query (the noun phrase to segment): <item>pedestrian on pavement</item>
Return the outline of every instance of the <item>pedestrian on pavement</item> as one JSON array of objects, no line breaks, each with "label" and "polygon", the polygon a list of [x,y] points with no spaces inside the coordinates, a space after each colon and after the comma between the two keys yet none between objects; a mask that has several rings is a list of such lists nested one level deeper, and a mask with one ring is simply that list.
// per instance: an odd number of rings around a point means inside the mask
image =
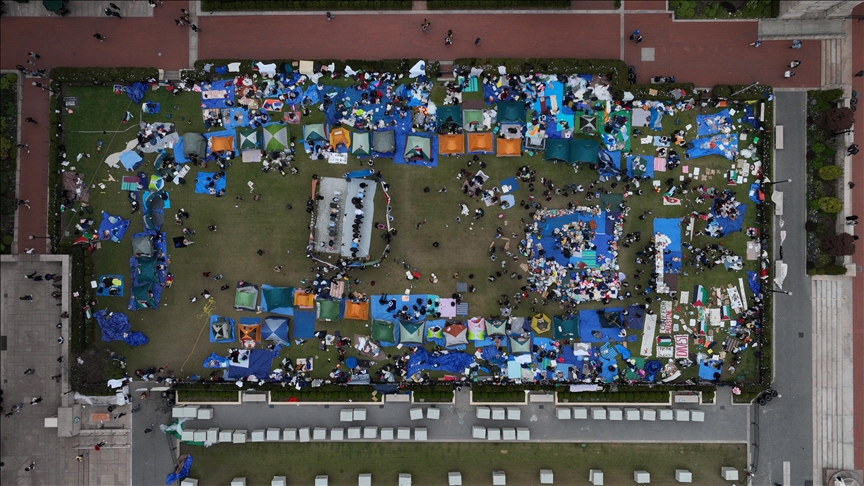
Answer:
[{"label": "pedestrian on pavement", "polygon": [[62,376],[63,375],[59,374],[51,377],[54,381],[59,382]]},{"label": "pedestrian on pavement", "polygon": [[38,126],[38,122],[34,119],[31,117],[27,117],[26,119],[25,117],[25,122],[31,123],[33,124],[37,124]]},{"label": "pedestrian on pavement", "polygon": [[33,297],[30,293],[19,298],[19,300],[32,301],[33,301]]},{"label": "pedestrian on pavement", "polygon": [[854,189],[855,185],[855,183],[851,181],[848,184],[849,190]]},{"label": "pedestrian on pavement", "polygon": [[18,64],[20,65],[16,65],[16,69],[20,71],[21,73],[25,73],[26,75],[27,69],[27,68],[22,65]]},{"label": "pedestrian on pavement", "polygon": [[333,18],[333,16],[330,11],[326,12],[326,17],[328,21],[332,20]]},{"label": "pedestrian on pavement", "polygon": [[30,57],[37,60],[40,59],[41,56],[37,54],[36,53],[31,51],[31,52],[28,53],[29,57]]},{"label": "pedestrian on pavement", "polygon": [[864,77],[864,70],[861,70],[854,74],[854,77]]},{"label": "pedestrian on pavement", "polygon": [[150,426],[146,428],[144,432],[145,434],[148,433],[152,432],[155,425],[156,424],[151,424]]},{"label": "pedestrian on pavement", "polygon": [[177,26],[181,26],[181,27],[185,25],[183,21],[179,19],[175,19],[174,21]]},{"label": "pedestrian on pavement", "polygon": [[425,18],[423,22],[421,25],[421,31],[425,33],[428,33],[429,26],[431,25],[429,21],[426,19]]},{"label": "pedestrian on pavement", "polygon": [[793,60],[792,62],[791,60],[789,67],[794,69],[795,68],[797,67],[802,63],[798,60]]},{"label": "pedestrian on pavement", "polygon": [[93,37],[101,42],[105,42],[103,41],[107,38],[105,37],[99,33],[95,33],[93,36]]},{"label": "pedestrian on pavement", "polygon": [[63,356],[59,356],[57,359],[58,362],[63,362],[64,357]]},{"label": "pedestrian on pavement", "polygon": [[29,472],[35,469],[35,462],[31,462],[30,465],[27,466],[23,469],[27,472]]},{"label": "pedestrian on pavement", "polygon": [[155,0],[148,0],[148,3],[151,8],[155,8],[158,6]]},{"label": "pedestrian on pavement", "polygon": [[852,215],[846,217],[846,221],[857,221],[858,219],[858,215]]},{"label": "pedestrian on pavement", "polygon": [[200,33],[200,29],[194,24],[190,24],[190,27],[192,31],[196,33]]},{"label": "pedestrian on pavement", "polygon": [[141,405],[137,403],[135,407],[131,409],[131,413],[135,413],[141,410]]},{"label": "pedestrian on pavement", "polygon": [[24,373],[26,375],[32,374],[36,371],[32,368],[28,368]]},{"label": "pedestrian on pavement", "polygon": [[447,38],[448,37],[452,37],[453,33],[453,31],[452,30],[448,30]]},{"label": "pedestrian on pavement", "polygon": [[20,149],[25,149],[28,154],[30,153],[29,146],[27,143],[18,143],[17,146]]},{"label": "pedestrian on pavement", "polygon": [[637,29],[633,31],[633,32],[629,38],[631,41],[635,41],[637,37],[639,37],[641,34],[640,30]]},{"label": "pedestrian on pavement", "polygon": [[762,40],[758,38],[757,39],[755,42],[749,44],[751,45],[749,46],[758,47],[761,45],[762,41]]},{"label": "pedestrian on pavement", "polygon": [[450,36],[447,36],[445,39],[445,45],[452,45],[452,41]]},{"label": "pedestrian on pavement", "polygon": [[181,11],[184,16],[188,16],[189,14],[189,13],[186,9],[182,8],[180,9]]},{"label": "pedestrian on pavement", "polygon": [[120,19],[122,19],[122,18],[121,14],[117,11],[111,11],[111,16],[116,17]]},{"label": "pedestrian on pavement", "polygon": [[796,73],[792,71],[788,70],[784,72],[784,78],[789,78],[793,77]]},{"label": "pedestrian on pavement", "polygon": [[[35,253],[35,248],[25,248],[25,254],[32,255],[36,254]],[[32,295],[31,298],[30,300],[32,300]]]},{"label": "pedestrian on pavement", "polygon": [[856,144],[851,144],[847,149],[847,155],[856,155],[859,151],[858,145]]},{"label": "pedestrian on pavement", "polygon": [[476,46],[480,46],[481,40],[482,39],[478,37],[477,39],[476,37],[475,44]]},{"label": "pedestrian on pavement", "polygon": [[121,412],[121,413],[117,415],[113,418],[118,419],[119,419],[128,414],[124,413],[126,412]]},{"label": "pedestrian on pavement", "polygon": [[113,11],[109,8],[104,8],[103,11],[104,12],[106,16],[110,17],[113,16]]},{"label": "pedestrian on pavement", "polygon": [[27,209],[31,209],[29,202],[29,199],[24,199],[26,200],[20,200],[18,201],[18,205],[19,207],[22,206],[22,205],[27,207]]},{"label": "pedestrian on pavement", "polygon": [[120,7],[113,3],[109,3],[109,6],[115,10],[119,11],[120,9]]},{"label": "pedestrian on pavement", "polygon": [[856,226],[858,225],[858,221],[847,221],[846,224],[848,226]]},{"label": "pedestrian on pavement", "polygon": [[790,48],[793,49],[799,49],[802,47],[802,43],[798,40],[796,39],[794,40],[793,40],[791,45]]},{"label": "pedestrian on pavement", "polygon": [[31,405],[34,405],[39,403],[43,401],[42,397],[41,396],[39,397],[35,397],[31,399]]},{"label": "pedestrian on pavement", "polygon": [[638,44],[642,42],[643,38],[643,36],[642,35],[638,35],[635,40],[635,43]]}]

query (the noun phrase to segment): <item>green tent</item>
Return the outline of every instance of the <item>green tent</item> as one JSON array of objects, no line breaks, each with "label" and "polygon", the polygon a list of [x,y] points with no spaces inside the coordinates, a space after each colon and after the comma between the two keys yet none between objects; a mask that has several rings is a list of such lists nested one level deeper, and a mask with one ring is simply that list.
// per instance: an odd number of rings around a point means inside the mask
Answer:
[{"label": "green tent", "polygon": [[352,132],[351,137],[351,154],[360,157],[369,156],[371,149],[370,134],[367,132]]},{"label": "green tent", "polygon": [[262,290],[262,301],[266,303],[267,309],[263,309],[266,311],[279,308],[293,308],[294,296],[294,287],[277,287],[265,286]]},{"label": "green tent", "polygon": [[579,337],[578,327],[579,323],[578,317],[565,320],[557,316],[553,318],[552,326],[553,332],[553,339],[557,340],[564,339],[578,339]]},{"label": "green tent", "polygon": [[423,345],[423,339],[424,323],[408,323],[400,322],[400,344],[410,344]]},{"label": "green tent", "polygon": [[50,12],[56,13],[60,11],[64,6],[63,0],[43,0],[42,4],[45,9]]},{"label": "green tent", "polygon": [[277,151],[284,150],[288,145],[288,132],[287,127],[279,124],[273,124],[264,127],[263,131],[264,139],[264,149],[267,151]]},{"label": "green tent", "polygon": [[487,336],[506,336],[506,321],[498,319],[486,319],[486,332]]},{"label": "green tent", "polygon": [[241,286],[238,285],[235,295],[235,299],[234,306],[235,310],[256,311],[256,306],[258,294],[258,290],[257,286],[250,284],[245,284]]},{"label": "green tent", "polygon": [[599,162],[599,157],[598,152],[600,145],[599,141],[590,139],[580,138],[574,138],[570,140],[569,161],[571,163],[579,162],[584,163],[595,164]]},{"label": "green tent", "polygon": [[148,282],[134,286],[132,289],[132,303],[133,301],[134,310],[145,308],[157,309],[157,305],[151,292],[152,284]]},{"label": "green tent", "polygon": [[546,144],[544,160],[558,162],[569,162],[569,141],[566,139],[551,139],[546,139]]},{"label": "green tent", "polygon": [[318,320],[331,321],[339,320],[340,310],[340,305],[338,301],[326,300],[321,301],[316,301],[317,314]]},{"label": "green tent", "polygon": [[156,260],[151,258],[140,258],[138,261],[138,268],[139,274],[137,278],[137,282],[149,282],[155,284],[159,283],[156,270]]},{"label": "green tent", "polygon": [[406,141],[404,155],[405,160],[418,160],[431,161],[431,139],[429,138],[413,135],[409,135]]},{"label": "green tent", "polygon": [[462,111],[459,105],[447,105],[438,107],[436,116],[437,118],[437,123],[439,127],[448,123],[454,123],[460,127],[463,126]]},{"label": "green tent", "polygon": [[512,335],[510,338],[510,345],[511,353],[514,355],[530,353],[532,352],[532,340],[530,334],[526,334],[522,335]]},{"label": "green tent", "polygon": [[371,331],[371,340],[380,343],[384,342],[389,343],[396,343],[395,334],[395,323],[381,320],[373,320]]},{"label": "green tent", "polygon": [[518,101],[512,101],[508,102],[502,101],[497,102],[497,116],[496,121],[500,123],[503,122],[514,122],[524,124],[526,120],[526,111],[523,103]]},{"label": "green tent", "polygon": [[478,131],[481,127],[483,123],[483,114],[482,110],[471,110],[467,109],[463,111],[462,116],[462,120],[463,126],[469,130]]},{"label": "green tent", "polygon": [[326,129],[323,123],[316,124],[310,124],[304,125],[303,130],[303,141],[314,141],[327,140],[327,136]]},{"label": "green tent", "polygon": [[258,130],[250,128],[245,129],[240,129],[240,150],[252,150],[260,148],[260,136]]}]

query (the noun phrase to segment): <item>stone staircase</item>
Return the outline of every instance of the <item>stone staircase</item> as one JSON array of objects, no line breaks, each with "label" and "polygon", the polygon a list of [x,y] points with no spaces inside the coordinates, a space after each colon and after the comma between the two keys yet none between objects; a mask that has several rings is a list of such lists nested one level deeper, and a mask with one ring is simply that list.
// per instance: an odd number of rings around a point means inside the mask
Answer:
[{"label": "stone staircase", "polygon": [[160,70],[160,80],[164,80],[177,81],[180,79],[180,70]]},{"label": "stone staircase", "polygon": [[452,81],[456,79],[453,76],[453,61],[439,61],[439,69],[438,76],[437,80],[443,82]]},{"label": "stone staircase", "polygon": [[813,314],[812,318],[813,340],[813,442],[813,456],[814,478],[821,478],[823,469],[854,469],[854,437],[853,433],[854,413],[853,397],[852,282],[848,277],[818,277],[812,278]]},{"label": "stone staircase", "polygon": [[832,38],[821,41],[821,85],[823,89],[843,88],[844,83],[844,79],[852,80],[852,44],[851,39],[845,37],[840,38]]}]

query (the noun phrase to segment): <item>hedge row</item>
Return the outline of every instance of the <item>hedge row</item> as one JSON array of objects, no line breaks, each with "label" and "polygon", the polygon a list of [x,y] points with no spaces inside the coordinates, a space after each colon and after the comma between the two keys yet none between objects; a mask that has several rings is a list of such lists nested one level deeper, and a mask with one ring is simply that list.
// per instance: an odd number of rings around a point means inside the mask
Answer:
[{"label": "hedge row", "polygon": [[545,9],[564,9],[569,10],[571,6],[571,0],[427,0],[427,8],[430,10],[491,10],[514,9],[532,10]]},{"label": "hedge row", "polygon": [[319,387],[304,387],[299,390],[287,387],[283,388],[278,386],[273,388],[268,387],[271,394],[271,401],[275,402],[280,401],[289,401],[293,398],[299,401],[331,401],[346,402],[350,400],[354,402],[374,402],[372,393],[374,390],[371,386],[361,385],[331,385],[333,384]]},{"label": "hedge row", "polygon": [[294,11],[318,11],[361,10],[411,10],[412,6],[411,0],[202,0],[200,9],[205,12],[224,11],[277,11],[281,10]]},{"label": "hedge row", "polygon": [[847,273],[847,269],[844,265],[831,264],[823,268],[815,268],[807,270],[807,274],[811,276],[818,275],[844,275]]},{"label": "hedge row", "polygon": [[140,68],[134,67],[112,68],[78,68],[60,67],[51,69],[50,74],[51,80],[58,83],[91,83],[95,81],[103,82],[107,84],[116,83],[131,83],[142,80],[152,78],[158,79],[158,69],[154,68]]},{"label": "hedge row", "polygon": [[[356,71],[374,72],[407,73],[409,69],[417,63],[420,59],[394,59],[372,60],[343,60],[324,59],[315,61],[316,65],[322,65],[335,64],[335,70],[344,73],[346,64]],[[203,68],[207,64],[211,64],[216,67],[239,61],[236,59],[208,59],[195,61],[193,71],[185,71],[187,77],[196,80],[202,80],[217,77],[213,71],[208,72]],[[241,61],[240,72],[230,74],[254,74],[258,72],[253,68],[259,61],[265,64],[276,64],[277,71],[284,72],[284,66],[290,66],[297,60],[289,59],[273,59],[269,60]],[[433,63],[427,62],[427,74],[432,75],[437,74],[437,62],[433,67]],[[409,79],[406,75],[405,82]]]}]

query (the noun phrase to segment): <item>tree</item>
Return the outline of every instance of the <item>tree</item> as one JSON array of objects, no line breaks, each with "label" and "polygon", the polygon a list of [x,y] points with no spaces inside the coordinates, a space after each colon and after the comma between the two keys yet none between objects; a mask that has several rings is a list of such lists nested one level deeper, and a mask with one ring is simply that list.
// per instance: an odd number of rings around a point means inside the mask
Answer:
[{"label": "tree", "polygon": [[839,132],[851,128],[854,122],[854,113],[850,108],[846,107],[839,108],[834,107],[824,114],[822,118],[822,124],[823,128],[830,132]]},{"label": "tree", "polygon": [[840,234],[831,236],[824,241],[822,246],[824,251],[833,256],[842,256],[851,255],[855,253],[854,237],[850,234],[844,232]]},{"label": "tree", "polygon": [[835,214],[839,212],[842,208],[842,203],[838,199],[834,197],[827,196],[819,199],[818,202],[818,209],[825,213],[831,214]]},{"label": "tree", "polygon": [[837,179],[843,175],[843,170],[841,167],[833,165],[825,165],[818,170],[818,174],[821,179],[825,181],[832,181]]}]

